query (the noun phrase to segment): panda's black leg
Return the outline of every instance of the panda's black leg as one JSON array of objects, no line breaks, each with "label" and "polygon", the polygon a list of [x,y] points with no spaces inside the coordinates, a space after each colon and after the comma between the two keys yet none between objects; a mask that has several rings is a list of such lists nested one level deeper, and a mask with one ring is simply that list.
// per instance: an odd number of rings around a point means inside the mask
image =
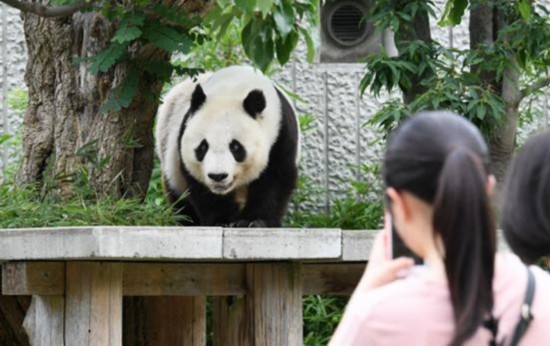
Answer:
[{"label": "panda's black leg", "polygon": [[[259,179],[253,182],[249,187],[246,205],[242,211],[238,223],[238,227],[281,227],[283,218],[295,186],[297,172],[295,168],[289,167],[287,171],[282,174],[268,174],[273,171],[268,170],[267,174],[262,175]],[[282,172],[279,169],[278,173]]]}]

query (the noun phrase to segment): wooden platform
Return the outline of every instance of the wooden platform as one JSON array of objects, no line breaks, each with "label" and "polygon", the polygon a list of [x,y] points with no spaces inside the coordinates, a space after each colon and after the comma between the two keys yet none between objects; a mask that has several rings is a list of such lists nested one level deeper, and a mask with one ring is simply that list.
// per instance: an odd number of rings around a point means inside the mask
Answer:
[{"label": "wooden platform", "polygon": [[302,345],[302,295],[307,294],[350,294],[364,270],[375,233],[371,231],[344,231],[337,229],[258,229],[147,227],[75,227],[73,228],[0,230],[0,261],[4,261],[2,268],[2,293],[8,295],[34,295],[33,302],[25,320],[25,327],[34,345],[122,345],[122,296],[141,296],[154,298],[145,326],[154,345],[205,345],[205,296],[220,297],[214,299],[214,344],[219,345]]},{"label": "wooden platform", "polygon": [[12,229],[0,230],[0,261],[43,260],[111,260],[136,261],[226,261],[254,260],[265,261],[275,260],[312,261],[328,260],[337,262],[356,261],[367,261],[375,231],[344,231],[337,229],[248,229],[199,227],[195,228],[161,227],[67,227],[63,228]]}]

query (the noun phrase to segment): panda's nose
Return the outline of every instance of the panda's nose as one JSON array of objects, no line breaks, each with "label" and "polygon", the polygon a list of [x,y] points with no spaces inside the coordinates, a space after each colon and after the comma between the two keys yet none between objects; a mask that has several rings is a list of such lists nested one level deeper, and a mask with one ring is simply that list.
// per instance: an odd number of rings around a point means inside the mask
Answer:
[{"label": "panda's nose", "polygon": [[211,179],[216,182],[220,182],[227,178],[228,176],[228,174],[226,173],[221,173],[217,174],[209,173],[208,176]]}]

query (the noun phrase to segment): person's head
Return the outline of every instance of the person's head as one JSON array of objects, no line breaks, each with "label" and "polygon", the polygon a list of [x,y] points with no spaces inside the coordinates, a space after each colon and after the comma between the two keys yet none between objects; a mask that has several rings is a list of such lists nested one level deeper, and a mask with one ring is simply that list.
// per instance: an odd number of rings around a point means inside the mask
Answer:
[{"label": "person's head", "polygon": [[456,328],[452,345],[461,344],[473,335],[484,319],[490,315],[493,303],[492,283],[496,245],[495,229],[490,199],[488,195],[494,184],[494,179],[488,171],[489,152],[484,140],[476,127],[464,118],[449,112],[422,112],[402,124],[390,139],[384,160],[383,175],[390,201],[393,223],[406,244],[420,257],[425,257],[429,244],[436,244],[444,263],[454,314]]},{"label": "person's head", "polygon": [[502,208],[501,225],[506,239],[511,249],[525,261],[531,263],[545,256],[550,256],[550,132],[545,132],[534,137],[525,144],[515,159],[507,179]]}]

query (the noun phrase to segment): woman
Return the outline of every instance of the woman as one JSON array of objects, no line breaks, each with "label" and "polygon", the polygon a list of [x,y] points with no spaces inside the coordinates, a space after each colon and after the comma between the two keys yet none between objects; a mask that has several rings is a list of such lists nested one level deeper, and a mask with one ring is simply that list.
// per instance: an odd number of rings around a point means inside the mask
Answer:
[{"label": "woman", "polygon": [[[388,260],[388,233],[381,233],[376,239],[368,267],[349,304],[330,345],[469,345],[509,344],[519,318],[527,284],[527,271],[519,259],[512,255],[501,255],[495,261],[496,237],[490,198],[494,185],[494,177],[488,173],[488,149],[476,127],[463,118],[447,112],[431,112],[415,116],[401,126],[390,140],[384,161],[383,175],[387,188],[391,220],[399,234],[410,249],[424,260],[425,266],[414,267],[411,259]],[[535,317],[521,341],[528,345],[550,344],[550,332],[544,323],[550,323],[550,299],[545,292],[550,292],[550,278],[535,270],[537,289],[532,307]]]},{"label": "woman", "polygon": [[501,224],[506,239],[511,249],[527,263],[532,263],[544,257],[546,264],[550,266],[550,132],[545,132],[534,137],[525,144],[516,158],[513,165],[508,178],[503,203]]}]

